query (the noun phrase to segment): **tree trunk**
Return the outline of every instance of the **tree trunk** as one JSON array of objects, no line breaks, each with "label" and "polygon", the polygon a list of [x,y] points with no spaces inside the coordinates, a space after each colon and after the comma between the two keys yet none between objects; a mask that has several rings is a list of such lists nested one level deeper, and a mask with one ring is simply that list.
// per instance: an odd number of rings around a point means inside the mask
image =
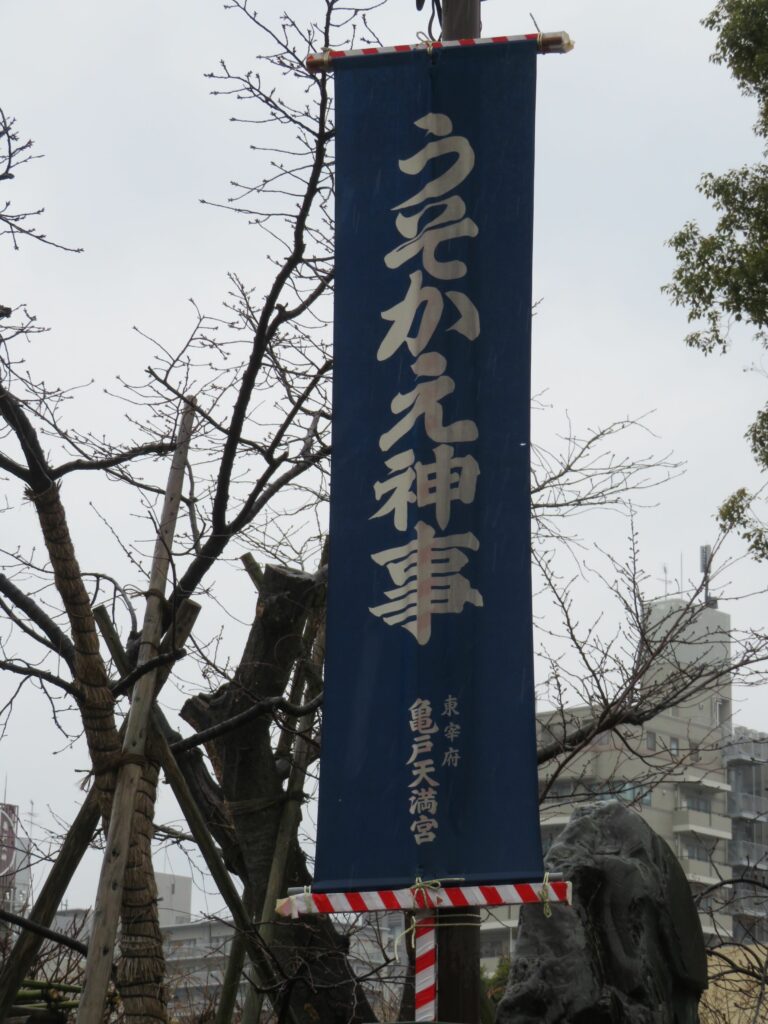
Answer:
[{"label": "tree trunk", "polygon": [[106,669],[100,654],[98,637],[89,597],[84,585],[72,542],[58,484],[53,483],[44,493],[29,495],[35,506],[53,571],[55,583],[69,621],[75,653],[74,671],[85,735],[91,758],[102,816],[108,821],[115,786],[116,772],[121,746],[113,712],[114,698],[109,687]]},{"label": "tree trunk", "polygon": [[[45,492],[28,495],[35,506],[54,575],[54,580],[69,621],[75,653],[74,671],[84,729],[94,771],[94,783],[105,828],[109,820],[122,747],[114,716],[114,697],[110,689],[106,668],[100,653],[96,623],[69,532],[67,520],[58,485],[52,484]],[[147,763],[142,769],[141,796],[132,820],[132,837],[129,859],[132,869],[126,877],[123,930],[126,944],[122,948],[120,975],[128,985],[123,998],[126,1020],[140,1024],[166,1020],[162,982],[165,972],[164,958],[157,914],[156,889],[151,859],[152,814],[157,782],[157,767]],[[153,995],[149,996],[145,984],[137,985],[139,977],[151,984]]]},{"label": "tree trunk", "polygon": [[[212,697],[194,697],[182,708],[182,717],[198,731],[209,727],[250,708],[255,701],[282,695],[287,687],[292,667],[302,652],[301,635],[307,612],[314,599],[316,583],[313,577],[276,567],[267,567],[260,591],[256,614],[234,681],[221,687]],[[255,907],[263,906],[286,794],[275,763],[270,734],[271,719],[264,715],[213,742],[207,747],[215,769]],[[337,934],[331,922],[320,917],[281,923],[271,951],[277,959],[280,993],[269,996],[279,1015],[285,1012],[301,1024],[343,1021],[356,1024],[376,1019],[346,959],[346,941]],[[307,885],[312,881],[303,854],[294,835],[287,858],[285,885]]]}]

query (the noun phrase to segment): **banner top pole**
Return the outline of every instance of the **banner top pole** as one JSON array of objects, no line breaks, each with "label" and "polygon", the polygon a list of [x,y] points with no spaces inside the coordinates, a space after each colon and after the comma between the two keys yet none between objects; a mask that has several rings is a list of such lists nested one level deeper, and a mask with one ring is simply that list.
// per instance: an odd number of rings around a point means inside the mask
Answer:
[{"label": "banner top pole", "polygon": [[513,42],[536,41],[539,53],[543,55],[555,53],[560,54],[569,53],[576,45],[566,31],[545,33],[534,33],[512,36],[497,36],[474,39],[423,41],[416,43],[382,47],[370,47],[354,50],[341,50],[329,49],[323,52],[310,54],[306,59],[305,66],[310,72],[317,73],[332,70],[335,63],[346,58],[408,53],[424,50],[428,52],[450,48],[479,46]]}]

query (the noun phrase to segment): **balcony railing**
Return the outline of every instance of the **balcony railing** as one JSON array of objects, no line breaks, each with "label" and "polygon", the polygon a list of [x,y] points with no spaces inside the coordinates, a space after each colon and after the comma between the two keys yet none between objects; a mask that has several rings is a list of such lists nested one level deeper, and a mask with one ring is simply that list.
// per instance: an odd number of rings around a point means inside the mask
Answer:
[{"label": "balcony railing", "polygon": [[761,918],[768,917],[768,890],[764,895],[744,894],[737,893],[732,899],[727,902],[727,908],[729,912],[735,916],[754,918]]},{"label": "balcony railing", "polygon": [[732,840],[729,848],[730,856],[730,862],[735,865],[746,866],[768,870],[768,849],[765,845],[744,840]]},{"label": "balcony railing", "polygon": [[673,821],[673,832],[692,832],[711,837],[725,839],[730,839],[732,834],[731,821],[728,817],[710,812],[694,810],[686,807],[676,810]]},{"label": "balcony railing", "polygon": [[720,881],[720,876],[725,869],[719,865],[715,866],[708,860],[701,860],[686,857],[683,853],[677,855],[680,864],[686,876],[689,880],[706,884],[714,884]]},{"label": "balcony railing", "polygon": [[768,742],[743,740],[726,745],[723,750],[723,759],[726,764],[735,763],[768,763]]},{"label": "balcony railing", "polygon": [[733,817],[746,818],[750,820],[768,821],[768,797],[738,792],[733,792],[728,795],[728,813]]}]

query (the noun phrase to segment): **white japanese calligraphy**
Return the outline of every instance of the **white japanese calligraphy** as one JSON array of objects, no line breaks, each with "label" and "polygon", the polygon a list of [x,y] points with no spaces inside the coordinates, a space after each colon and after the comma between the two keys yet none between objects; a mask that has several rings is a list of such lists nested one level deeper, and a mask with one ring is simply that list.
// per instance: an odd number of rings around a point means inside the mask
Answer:
[{"label": "white japanese calligraphy", "polygon": [[449,117],[445,115],[432,113],[416,121],[415,125],[430,135],[441,136],[438,140],[429,142],[417,153],[408,159],[399,161],[399,167],[402,172],[412,176],[419,175],[430,161],[453,153],[457,157],[452,165],[442,174],[432,180],[415,195],[396,206],[395,210],[406,209],[417,205],[427,199],[432,199],[443,195],[462,184],[475,166],[475,155],[471,145],[464,136],[451,136],[453,125]]},{"label": "white japanese calligraphy", "polygon": [[439,824],[435,818],[431,818],[426,815],[420,815],[411,825],[411,830],[414,834],[414,838],[417,844],[421,845],[426,842],[432,842],[436,838],[435,834]]},{"label": "white japanese calligraphy", "polygon": [[374,490],[377,500],[389,495],[384,504],[371,518],[377,518],[392,513],[395,528],[401,531],[407,530],[408,521],[408,508],[413,503],[419,508],[435,506],[435,515],[438,525],[444,530],[449,524],[451,503],[455,500],[467,505],[474,501],[477,481],[480,472],[478,463],[471,455],[455,456],[453,446],[441,445],[433,449],[434,462],[430,463],[414,462],[416,456],[412,450],[401,453],[388,460],[385,464],[391,472],[389,479],[374,484]]},{"label": "white japanese calligraphy", "polygon": [[470,218],[462,215],[467,211],[463,201],[454,196],[450,199],[427,205],[426,210],[442,207],[441,211],[417,234],[409,234],[417,229],[422,213],[409,218],[402,215],[397,218],[399,230],[408,240],[397,246],[384,257],[387,268],[395,269],[421,254],[424,267],[437,280],[455,280],[467,275],[467,265],[461,260],[438,260],[437,249],[442,244],[460,238],[475,238],[479,232],[477,224]]},{"label": "white japanese calligraphy", "polygon": [[467,603],[479,607],[483,607],[483,597],[460,572],[468,564],[468,559],[461,549],[476,551],[480,545],[472,533],[438,537],[428,524],[419,521],[416,525],[416,539],[402,546],[376,553],[372,557],[377,564],[386,566],[396,589],[385,591],[388,603],[369,609],[373,614],[384,619],[390,625],[401,625],[412,634],[420,645],[427,644],[431,636],[431,619],[433,614],[461,612]]},{"label": "white japanese calligraphy", "polygon": [[[383,256],[385,265],[392,271],[417,261],[409,272],[408,286],[403,299],[380,315],[389,326],[377,349],[377,362],[385,362],[405,347],[413,360],[410,368],[417,380],[413,389],[396,394],[389,405],[396,421],[379,437],[379,449],[390,456],[385,461],[387,475],[372,484],[376,504],[370,520],[388,519],[400,533],[414,529],[410,543],[382,550],[371,556],[378,565],[385,566],[395,587],[384,592],[386,602],[370,608],[371,613],[390,626],[403,626],[422,646],[431,640],[433,614],[460,614],[466,606],[483,607],[483,597],[464,574],[469,552],[479,550],[479,541],[470,531],[437,537],[436,530],[447,531],[457,505],[469,506],[475,501],[480,470],[476,457],[457,446],[475,443],[480,435],[476,421],[468,418],[450,419],[454,408],[461,408],[461,393],[445,411],[443,401],[457,391],[457,381],[449,374],[447,357],[434,348],[437,331],[455,332],[472,343],[480,336],[480,316],[474,301],[462,290],[445,290],[425,281],[425,275],[438,282],[456,281],[467,276],[466,247],[448,243],[477,237],[480,231],[457,190],[471,173],[477,160],[469,140],[455,133],[450,117],[433,111],[414,123],[430,137],[417,153],[398,162],[403,174],[428,182],[393,208],[396,230],[402,240]],[[434,767],[428,755],[432,750],[431,731],[417,734],[408,764]],[[435,526],[420,520],[411,528],[411,518],[433,508]]]},{"label": "white japanese calligraphy", "polygon": [[424,428],[428,437],[435,442],[472,442],[478,438],[478,428],[473,420],[460,420],[450,424],[444,424],[443,417],[442,399],[453,393],[456,386],[454,380],[444,373],[448,362],[440,353],[431,352],[422,354],[410,367],[416,376],[435,378],[416,385],[412,391],[395,396],[391,404],[392,413],[405,414],[391,429],[380,437],[379,446],[382,451],[387,451],[414,427],[420,418],[424,417]]},{"label": "white japanese calligraphy", "polygon": [[[411,274],[408,292],[401,302],[381,314],[381,318],[392,324],[378,350],[377,359],[383,361],[389,358],[405,343],[414,357],[419,356],[431,340],[439,324],[445,305],[442,293],[436,287],[423,285],[423,276],[420,270]],[[457,332],[472,342],[480,335],[479,313],[473,303],[464,293],[449,290],[446,295],[459,313],[459,319],[446,329]],[[415,337],[410,335],[422,306],[424,308]]]}]

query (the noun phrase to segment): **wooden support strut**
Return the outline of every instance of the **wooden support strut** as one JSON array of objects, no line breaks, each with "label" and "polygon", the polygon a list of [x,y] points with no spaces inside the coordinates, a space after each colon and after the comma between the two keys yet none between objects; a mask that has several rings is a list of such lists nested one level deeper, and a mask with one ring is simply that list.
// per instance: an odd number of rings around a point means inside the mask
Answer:
[{"label": "wooden support strut", "polygon": [[[155,706],[152,715],[155,742],[166,779],[186,820],[193,838],[201,852],[207,867],[231,915],[236,932],[233,944],[248,952],[255,982],[263,989],[275,988],[275,980],[270,972],[262,943],[251,921],[251,911],[240,898],[220,852],[166,737],[169,730],[160,710]],[[195,602],[187,598],[178,609],[174,626],[167,635],[160,650],[183,646],[191,632],[201,606]],[[105,608],[101,606],[95,609],[95,616],[116,666],[121,673],[127,672],[129,664],[118,635]],[[238,981],[242,965],[238,953],[232,970],[227,975],[231,989],[234,975]],[[228,1022],[224,995],[216,1020]]]},{"label": "wooden support strut", "polygon": [[[130,844],[135,800],[141,775],[158,670],[153,670],[140,678],[134,685],[122,751],[124,760],[119,769],[96,900],[84,982],[84,989],[78,1012],[78,1024],[98,1024],[102,1021],[113,956],[125,874]],[[171,552],[195,412],[194,399],[187,399],[180,426],[178,443],[173,456],[154,553],[138,659],[140,665],[157,655],[162,631],[165,587],[171,560]]]},{"label": "wooden support strut", "polygon": [[[45,928],[50,926],[73,875],[93,837],[100,819],[98,792],[92,787],[69,830],[29,916],[29,920]],[[28,974],[43,939],[41,935],[26,929],[17,939],[0,972],[0,1021],[6,1020],[15,996],[23,980]]]}]

